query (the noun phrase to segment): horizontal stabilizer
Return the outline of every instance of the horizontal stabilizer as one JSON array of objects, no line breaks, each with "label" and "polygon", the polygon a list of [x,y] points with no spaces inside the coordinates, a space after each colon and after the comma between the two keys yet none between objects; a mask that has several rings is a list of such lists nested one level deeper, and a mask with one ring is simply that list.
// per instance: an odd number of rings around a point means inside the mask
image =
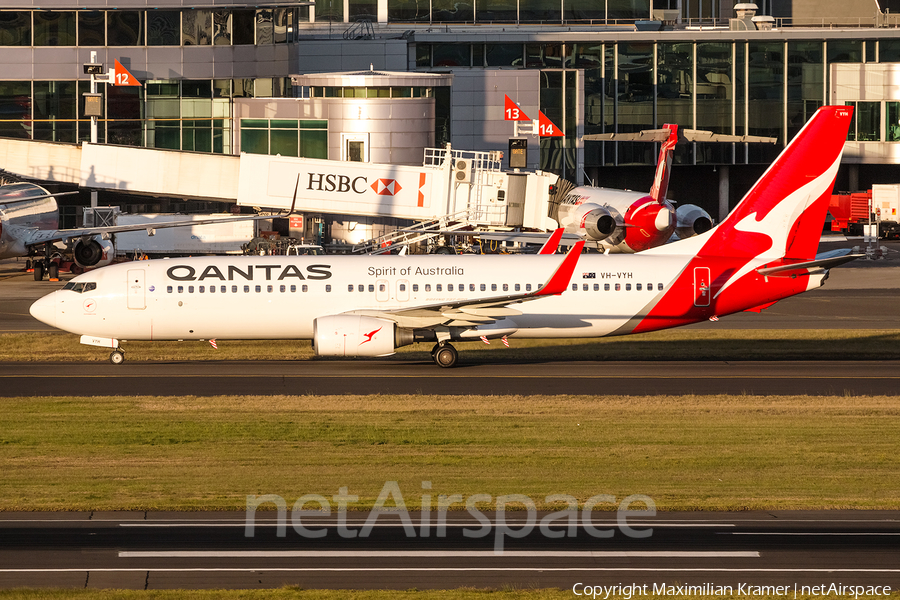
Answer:
[{"label": "horizontal stabilizer", "polygon": [[764,276],[789,277],[806,274],[811,270],[818,269],[828,269],[851,261],[866,255],[863,254],[850,254],[850,249],[842,249],[821,254],[814,260],[757,269],[758,273]]}]

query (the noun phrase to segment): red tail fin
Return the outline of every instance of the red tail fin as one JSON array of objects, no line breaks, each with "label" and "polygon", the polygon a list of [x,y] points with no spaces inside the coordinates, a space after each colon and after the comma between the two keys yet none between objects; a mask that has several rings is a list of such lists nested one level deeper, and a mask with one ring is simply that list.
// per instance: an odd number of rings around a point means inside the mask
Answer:
[{"label": "red tail fin", "polygon": [[711,231],[697,256],[743,256],[771,260],[786,257],[794,259],[812,259],[816,253],[852,114],[852,108],[844,106],[826,106],[819,109],[723,222]]},{"label": "red tail fin", "polygon": [[657,202],[661,204],[665,200],[669,181],[671,165],[675,146],[678,138],[677,133],[678,126],[671,124],[665,124],[663,128],[671,130],[668,139],[662,143],[658,159],[658,163],[653,184],[650,191],[650,197]]}]

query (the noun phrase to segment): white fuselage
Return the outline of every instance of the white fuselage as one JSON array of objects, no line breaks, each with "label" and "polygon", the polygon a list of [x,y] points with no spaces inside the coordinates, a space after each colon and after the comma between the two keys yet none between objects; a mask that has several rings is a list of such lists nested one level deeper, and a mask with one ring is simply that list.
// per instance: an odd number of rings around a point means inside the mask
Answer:
[{"label": "white fuselage", "polygon": [[[82,335],[134,340],[229,339],[312,339],[315,319],[354,311],[388,312],[467,299],[490,298],[536,290],[558,269],[562,256],[460,256],[426,255],[370,257],[336,256],[264,257],[198,257],[134,262],[106,267],[73,279],[72,283],[90,282],[97,286],[89,291],[59,290],[38,301],[31,314],[61,329]],[[456,338],[500,335],[523,337],[593,337],[611,334],[662,296],[690,259],[686,256],[581,255],[565,293],[510,305],[522,313],[474,327],[458,328]]]}]

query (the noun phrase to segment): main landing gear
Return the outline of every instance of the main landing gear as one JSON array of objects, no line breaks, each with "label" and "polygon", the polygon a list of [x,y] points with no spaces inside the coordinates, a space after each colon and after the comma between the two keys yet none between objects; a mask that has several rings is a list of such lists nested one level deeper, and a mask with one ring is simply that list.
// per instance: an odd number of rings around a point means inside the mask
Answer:
[{"label": "main landing gear", "polygon": [[432,358],[437,365],[443,368],[450,368],[456,365],[458,358],[458,352],[453,346],[446,342],[442,342],[434,346],[431,352]]},{"label": "main landing gear", "polygon": [[125,354],[121,349],[117,348],[111,352],[109,356],[109,360],[112,364],[117,365],[124,363],[125,359]]}]

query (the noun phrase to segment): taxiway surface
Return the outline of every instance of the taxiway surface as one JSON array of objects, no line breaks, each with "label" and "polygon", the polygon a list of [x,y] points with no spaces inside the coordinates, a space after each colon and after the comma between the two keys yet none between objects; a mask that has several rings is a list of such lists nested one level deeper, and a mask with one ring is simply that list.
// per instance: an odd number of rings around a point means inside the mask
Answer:
[{"label": "taxiway surface", "polygon": [[398,514],[377,516],[368,532],[363,531],[369,512],[328,516],[307,512],[285,516],[281,538],[275,513],[256,513],[249,537],[244,513],[105,513],[5,514],[0,520],[0,588],[20,585],[146,589],[173,588],[267,588],[289,585],[312,588],[446,589],[464,586],[497,588],[506,585],[571,589],[574,585],[729,585],[734,588],[761,585],[804,586],[833,584],[900,587],[900,569],[895,558],[900,547],[900,513],[885,511],[791,511],[730,513],[665,513],[650,517],[632,513],[621,522],[617,513],[576,514],[577,527],[568,530],[566,520],[540,525],[547,513],[538,513],[531,522],[522,511],[504,514],[499,522],[493,513],[450,512],[442,531],[433,512],[425,523],[419,513],[410,513],[407,528]]}]

